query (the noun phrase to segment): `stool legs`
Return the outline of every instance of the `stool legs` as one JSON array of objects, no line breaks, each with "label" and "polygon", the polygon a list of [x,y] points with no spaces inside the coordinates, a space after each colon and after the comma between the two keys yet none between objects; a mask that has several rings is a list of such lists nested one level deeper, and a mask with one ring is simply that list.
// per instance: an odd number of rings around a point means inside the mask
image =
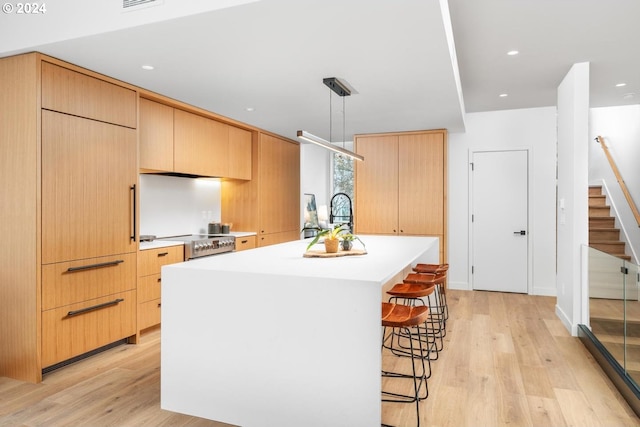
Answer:
[{"label": "stool legs", "polygon": [[[425,357],[424,350],[419,333],[414,337],[413,327],[408,327],[392,328],[392,332],[387,335],[386,331],[388,327],[384,327],[383,332],[383,349],[389,347],[385,345],[385,341],[401,334],[409,337],[409,351],[407,355],[411,361],[411,374],[387,370],[382,370],[382,377],[397,379],[408,379],[412,380],[413,390],[413,394],[406,394],[382,390],[382,402],[397,402],[410,403],[415,402],[417,426],[420,427],[420,413],[419,402],[427,398],[428,394],[427,375],[425,363]],[[394,331],[397,329],[402,331]]]},{"label": "stool legs", "polygon": [[[426,356],[429,360],[429,372],[430,370],[430,360],[438,360],[439,353],[443,348],[442,330],[443,326],[439,317],[438,312],[438,302],[432,302],[432,297],[434,301],[438,297],[434,294],[427,296],[427,302],[422,298],[413,298],[393,297],[389,298],[389,302],[394,302],[410,306],[423,305],[429,307],[429,317],[426,322],[418,327],[418,332],[424,339],[423,343],[426,344],[425,352]],[[400,341],[401,337],[407,338],[405,334],[400,333],[397,338],[396,342],[398,347],[406,350],[407,346]],[[393,353],[397,349],[389,348]]]}]

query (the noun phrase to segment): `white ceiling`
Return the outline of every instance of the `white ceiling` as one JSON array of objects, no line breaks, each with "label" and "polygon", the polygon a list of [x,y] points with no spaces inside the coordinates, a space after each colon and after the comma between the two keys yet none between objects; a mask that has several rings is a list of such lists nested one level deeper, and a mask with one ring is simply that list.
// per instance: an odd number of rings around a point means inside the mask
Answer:
[{"label": "white ceiling", "polygon": [[[329,140],[330,122],[333,141],[341,141],[343,133],[342,101],[345,105],[344,133],[348,141],[354,133],[446,128],[454,132],[464,131],[464,113],[555,105],[557,87],[574,62],[591,62],[591,107],[640,103],[640,57],[638,53],[640,0],[431,0],[262,0],[230,7],[234,0],[220,0],[223,8],[167,20],[111,30],[90,23],[90,16],[79,11],[73,19],[55,14],[55,3],[47,4],[51,13],[37,17],[0,14],[0,39],[11,40],[10,44],[0,42],[0,56],[36,50],[133,84],[291,138],[301,128]],[[333,94],[330,116],[330,90],[321,82],[324,77],[344,78],[358,93],[344,99]],[[174,17],[177,0],[165,0],[160,5],[126,14],[143,22],[146,14],[163,10]],[[74,35],[69,22],[84,22],[83,34],[98,33],[91,35]],[[140,69],[143,63],[155,65],[153,72]],[[60,20],[47,28],[43,19]],[[520,55],[507,56],[507,50],[520,50]],[[619,82],[627,82],[626,87],[614,87]],[[189,0],[202,6],[203,0]]]}]

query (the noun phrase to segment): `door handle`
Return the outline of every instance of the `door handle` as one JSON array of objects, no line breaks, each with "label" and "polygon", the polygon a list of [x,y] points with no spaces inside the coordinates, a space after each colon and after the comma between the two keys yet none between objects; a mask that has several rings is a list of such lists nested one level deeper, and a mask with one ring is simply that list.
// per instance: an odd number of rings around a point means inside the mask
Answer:
[{"label": "door handle", "polygon": [[525,230],[522,230],[514,232],[514,235],[526,235],[526,231]]}]

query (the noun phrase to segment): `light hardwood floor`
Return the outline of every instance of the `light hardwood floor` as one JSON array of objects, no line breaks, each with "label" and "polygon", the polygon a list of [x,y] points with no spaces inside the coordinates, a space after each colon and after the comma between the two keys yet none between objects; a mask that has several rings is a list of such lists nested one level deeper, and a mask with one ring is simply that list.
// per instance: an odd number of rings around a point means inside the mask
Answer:
[{"label": "light hardwood floor", "polygon": [[[640,422],[589,353],[577,338],[571,337],[554,314],[555,298],[484,292],[449,291],[450,316],[444,350],[433,364],[433,376],[429,381],[430,397],[421,404],[423,426],[639,426]],[[31,384],[0,377],[0,426],[225,426],[219,423],[160,410],[159,333],[157,329],[143,335],[141,344],[121,346],[45,375],[42,384]],[[414,405],[384,403],[383,422],[399,426],[415,426]]]}]

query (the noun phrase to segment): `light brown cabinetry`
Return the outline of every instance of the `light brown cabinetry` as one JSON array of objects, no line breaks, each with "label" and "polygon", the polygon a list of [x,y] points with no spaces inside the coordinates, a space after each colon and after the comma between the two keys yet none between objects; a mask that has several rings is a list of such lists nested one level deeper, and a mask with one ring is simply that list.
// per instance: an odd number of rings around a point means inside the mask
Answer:
[{"label": "light brown cabinetry", "polygon": [[238,251],[253,249],[256,247],[256,236],[246,236],[242,237],[236,237],[235,244],[235,250]]},{"label": "light brown cabinetry", "polygon": [[229,126],[228,157],[228,169],[227,178],[248,180],[252,178],[252,173],[251,169],[252,161],[251,149],[252,137],[252,132],[233,126]]},{"label": "light brown cabinetry", "polygon": [[184,249],[182,245],[142,250],[138,254],[138,331],[160,324],[161,312],[161,266],[167,265],[184,261]]},{"label": "light brown cabinetry", "polygon": [[136,324],[136,290],[101,297],[93,300],[48,310],[42,312],[42,366],[47,367],[130,336],[135,334]]},{"label": "light brown cabinetry", "polygon": [[139,114],[140,116],[139,131],[140,170],[174,172],[174,108],[157,102],[141,98],[139,102]]},{"label": "light brown cabinetry", "polygon": [[4,272],[0,289],[0,375],[35,382],[41,381],[43,369],[107,344],[136,336],[136,285],[134,193],[132,188],[137,182],[137,92],[114,80],[39,54],[33,53],[0,59],[0,152],[0,175],[4,190],[0,192],[0,204],[5,207],[0,223],[4,239],[0,255],[0,270]]},{"label": "light brown cabinetry", "polygon": [[222,181],[222,221],[234,223],[234,229],[249,230],[258,230],[257,247],[299,239],[300,185],[300,148],[297,143],[265,133],[260,133],[252,143],[253,158],[257,160],[253,162],[252,171],[253,180],[246,182],[232,180]]},{"label": "light brown cabinetry", "polygon": [[446,245],[446,130],[367,135],[356,135],[355,140],[355,150],[366,158],[366,162],[356,162],[355,195],[355,227],[357,233],[366,234],[426,235],[440,237],[441,260],[445,260]]},{"label": "light brown cabinetry", "polygon": [[218,177],[225,177],[228,173],[228,149],[229,125],[192,113],[176,109],[174,113],[174,163],[176,171],[199,175]]},{"label": "light brown cabinetry", "polygon": [[42,62],[42,108],[132,128],[136,128],[137,112],[137,95],[135,91],[107,81],[48,62]]},{"label": "light brown cabinetry", "polygon": [[140,168],[142,172],[172,172],[190,175],[242,179],[251,179],[251,131],[195,113],[143,98],[140,98]]},{"label": "light brown cabinetry", "polygon": [[43,264],[136,251],[138,245],[132,238],[134,231],[134,194],[132,187],[137,183],[136,150],[136,130],[129,128],[55,112],[42,110],[42,260]]}]

